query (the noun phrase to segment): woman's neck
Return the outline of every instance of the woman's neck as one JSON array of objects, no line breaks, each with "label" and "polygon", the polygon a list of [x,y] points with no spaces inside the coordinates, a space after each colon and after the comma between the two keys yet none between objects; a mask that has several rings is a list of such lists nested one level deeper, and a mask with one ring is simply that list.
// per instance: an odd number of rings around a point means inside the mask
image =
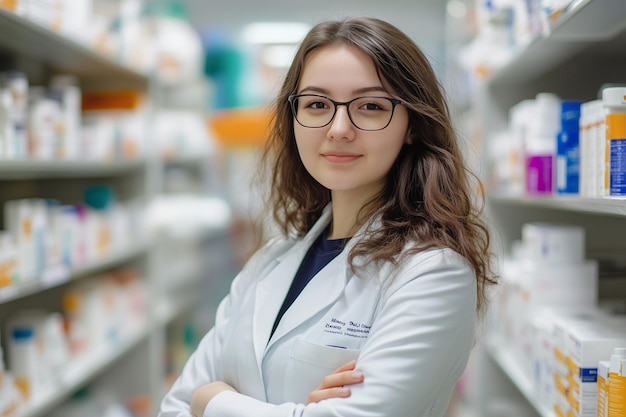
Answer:
[{"label": "woman's neck", "polygon": [[338,192],[332,191],[332,221],[328,236],[328,239],[336,239],[352,237],[362,224],[364,219],[359,218],[360,211],[372,196],[360,194],[355,195],[355,193],[345,192]]}]

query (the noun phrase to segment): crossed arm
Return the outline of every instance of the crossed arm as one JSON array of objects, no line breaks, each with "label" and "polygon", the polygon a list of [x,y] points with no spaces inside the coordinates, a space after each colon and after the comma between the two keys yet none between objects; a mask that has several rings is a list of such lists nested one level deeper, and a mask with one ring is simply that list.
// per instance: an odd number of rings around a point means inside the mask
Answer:
[{"label": "crossed arm", "polygon": [[228,310],[231,303],[227,301],[217,312],[221,322],[203,342],[200,352],[212,352],[206,356],[196,352],[185,367],[177,384],[163,400],[160,417],[205,416],[240,417],[253,411],[258,415],[278,417],[326,416],[404,415],[408,411],[422,415],[443,415],[449,394],[464,367],[473,341],[475,293],[473,275],[467,265],[453,257],[449,261],[445,254],[435,253],[424,255],[413,263],[386,293],[386,297],[379,314],[376,328],[359,354],[358,367],[367,377],[351,380],[350,376],[355,369],[355,363],[347,364],[326,376],[308,396],[305,404],[287,402],[279,404],[266,403],[236,390],[223,382],[214,382],[198,385],[197,381],[221,381],[220,357],[222,348],[220,332],[228,327]]},{"label": "crossed arm", "polygon": [[[363,382],[364,376],[361,372],[355,371],[356,361],[354,360],[343,365],[324,378],[316,389],[310,393],[307,399],[307,404],[319,402],[326,399],[333,398],[345,398],[351,396],[351,390],[347,386]],[[230,391],[237,392],[233,387],[221,381],[216,381],[201,386],[196,389],[192,395],[191,404],[191,411],[194,417],[202,417],[206,407],[213,397],[224,391]]]}]

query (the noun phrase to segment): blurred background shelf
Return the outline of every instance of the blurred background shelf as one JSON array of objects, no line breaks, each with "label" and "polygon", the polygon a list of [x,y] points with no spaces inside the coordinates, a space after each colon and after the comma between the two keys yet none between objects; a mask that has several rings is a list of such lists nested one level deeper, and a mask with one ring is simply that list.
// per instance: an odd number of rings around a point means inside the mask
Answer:
[{"label": "blurred background shelf", "polygon": [[556,415],[545,407],[545,405],[538,403],[535,397],[533,384],[523,372],[518,363],[512,355],[507,349],[502,348],[494,337],[485,343],[487,352],[490,356],[504,372],[519,391],[536,410],[541,417],[556,417]]},{"label": "blurred background shelf", "polygon": [[6,287],[0,289],[0,304],[12,301],[47,290],[77,279],[123,265],[134,258],[147,254],[150,246],[144,242],[130,245],[126,248],[96,261],[79,266],[73,269],[62,266],[49,271],[44,272],[38,277],[27,281],[23,283],[19,283]]},{"label": "blurred background shelf", "polygon": [[556,209],[574,212],[603,215],[626,216],[626,198],[583,198],[576,196],[556,196],[534,197],[512,197],[490,196],[490,201],[500,204],[509,205],[518,205],[531,207]]},{"label": "blurred background shelf", "polygon": [[496,70],[494,74],[488,78],[490,85],[501,86],[511,86],[533,80],[550,72],[584,52],[590,52],[597,55],[622,54],[626,49],[624,45],[624,32],[626,28],[626,21],[623,17],[626,13],[626,2],[619,0],[577,0],[551,26],[550,32],[533,40],[512,57],[502,68]]},{"label": "blurred background shelf", "polygon": [[70,397],[76,390],[113,364],[141,342],[146,339],[149,334],[150,330],[147,324],[139,328],[133,330],[115,345],[97,348],[85,356],[73,361],[62,371],[56,384],[47,387],[38,395],[31,400],[15,417],[38,417],[47,415],[53,407]]},{"label": "blurred background shelf", "polygon": [[114,59],[96,51],[89,47],[32,21],[23,18],[7,10],[0,8],[0,26],[2,30],[2,36],[0,36],[0,48],[48,65],[58,72],[71,73],[92,84],[105,83],[112,79],[123,85],[144,88],[148,86],[149,76],[120,63]]},{"label": "blurred background shelf", "polygon": [[6,160],[0,161],[0,181],[7,180],[41,179],[56,178],[67,178],[100,177],[113,176],[125,174],[145,169],[147,162],[144,158],[134,160],[121,160],[108,162],[96,161],[81,161],[65,160],[43,161],[28,161]]}]

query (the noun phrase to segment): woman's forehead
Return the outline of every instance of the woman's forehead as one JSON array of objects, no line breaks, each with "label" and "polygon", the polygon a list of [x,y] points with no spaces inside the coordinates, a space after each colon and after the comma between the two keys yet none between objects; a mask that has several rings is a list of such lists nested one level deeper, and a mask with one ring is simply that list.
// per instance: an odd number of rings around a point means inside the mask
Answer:
[{"label": "woman's forehead", "polygon": [[371,57],[357,47],[341,44],[332,44],[315,50],[305,59],[298,87],[299,92],[306,90],[312,92],[323,94],[329,94],[334,92],[355,95],[373,92],[382,92],[386,91]]}]

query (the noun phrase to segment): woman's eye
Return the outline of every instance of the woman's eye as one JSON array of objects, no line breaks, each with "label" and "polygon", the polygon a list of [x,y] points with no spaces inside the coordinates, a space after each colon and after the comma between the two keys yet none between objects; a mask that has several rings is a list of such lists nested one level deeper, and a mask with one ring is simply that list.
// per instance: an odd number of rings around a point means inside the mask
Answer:
[{"label": "woman's eye", "polygon": [[383,109],[379,104],[375,103],[371,102],[373,103],[366,103],[361,107],[365,110],[383,110]]},{"label": "woman's eye", "polygon": [[316,102],[311,102],[307,107],[314,109],[324,109],[329,107],[324,102],[320,101],[314,101]]},{"label": "woman's eye", "polygon": [[384,110],[382,105],[381,107],[381,105],[377,103],[372,102],[370,103],[364,103],[359,107],[363,110]]}]

